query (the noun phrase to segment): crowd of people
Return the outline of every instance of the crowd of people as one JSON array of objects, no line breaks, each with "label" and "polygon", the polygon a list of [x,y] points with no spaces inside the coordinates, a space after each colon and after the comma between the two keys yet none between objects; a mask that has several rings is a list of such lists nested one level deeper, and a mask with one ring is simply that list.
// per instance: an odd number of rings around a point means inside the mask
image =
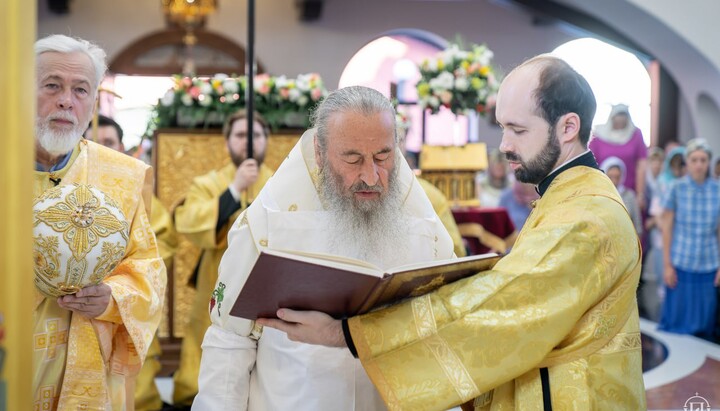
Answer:
[{"label": "crowd of people", "polygon": [[[104,51],[88,41],[56,34],[36,41],[37,91],[35,198],[48,199],[53,188],[70,184],[92,186],[103,193],[107,203],[122,210],[121,225],[128,227],[127,245],[101,279],[58,299],[37,293],[34,316],[35,334],[53,336],[54,340],[35,339],[32,389],[35,409],[161,409],[163,405],[153,381],[159,369],[157,331],[165,299],[167,275],[181,233],[202,250],[192,280],[197,291],[182,345],[179,369],[174,374],[174,406],[202,410],[320,410],[445,409],[462,404],[464,409],[526,409],[553,406],[564,409],[642,409],[645,405],[636,296],[644,259],[645,277],[662,283],[657,295],[664,300],[659,329],[717,339],[718,286],[720,282],[720,185],[711,174],[712,149],[704,139],[693,139],[669,151],[647,148],[625,105],[614,106],[606,125],[590,128],[597,104],[587,81],[562,60],[544,54],[528,60],[508,74],[498,91],[496,116],[503,133],[500,148],[490,153],[487,174],[477,181],[481,206],[505,208],[519,234],[495,267],[427,294],[357,317],[335,319],[323,313],[279,309],[276,319],[248,320],[228,314],[260,252],[266,249],[327,253],[364,260],[382,267],[453,258],[466,252],[446,200],[438,190],[414,174],[403,157],[392,102],[376,90],[357,86],[338,89],[325,98],[313,115],[312,124],[276,173],[263,164],[269,129],[261,114],[253,113],[253,156],[248,155],[248,112],[231,114],[223,131],[231,161],[226,166],[194,179],[183,202],[169,212],[152,194],[152,173],[145,163],[123,154],[122,127],[103,115],[89,129],[99,86],[106,70]],[[72,224],[87,226],[104,221],[93,200],[77,195]]]}]

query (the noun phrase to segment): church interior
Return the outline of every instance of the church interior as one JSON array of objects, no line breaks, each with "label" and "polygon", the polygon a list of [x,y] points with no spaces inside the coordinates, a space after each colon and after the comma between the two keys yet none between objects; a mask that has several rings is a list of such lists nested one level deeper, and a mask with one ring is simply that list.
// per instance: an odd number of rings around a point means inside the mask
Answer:
[{"label": "church interior", "polygon": [[[76,36],[95,42],[106,51],[109,71],[101,86],[98,111],[123,126],[125,152],[153,166],[156,199],[172,215],[183,203],[192,179],[221,167],[230,161],[221,125],[230,112],[245,104],[242,88],[247,86],[248,56],[253,56],[254,91],[286,99],[289,109],[258,96],[256,109],[271,123],[264,164],[276,171],[309,124],[308,113],[329,92],[345,86],[363,85],[374,88],[395,101],[409,163],[448,199],[468,253],[509,250],[519,227],[505,211],[492,211],[502,207],[481,195],[482,178],[491,175],[502,135],[493,114],[493,95],[502,77],[527,58],[547,52],[564,57],[589,79],[599,103],[594,125],[604,124],[615,104],[627,104],[633,122],[641,129],[646,148],[659,147],[663,153],[698,136],[706,139],[716,159],[720,149],[720,48],[713,34],[720,3],[712,0],[414,0],[155,0],[115,2],[104,0],[39,0],[30,15],[37,39],[54,33]],[[657,330],[663,301],[662,280],[654,273],[657,262],[648,245],[638,297],[641,319],[644,381],[648,410],[703,409],[720,406],[720,339],[702,338]],[[176,371],[181,367],[183,343],[196,294],[195,282],[202,249],[180,233],[173,253],[166,261],[169,276],[164,315],[157,334],[160,350],[154,382],[160,394],[163,410],[189,409],[189,402],[178,403]],[[469,105],[441,105],[443,96],[431,96],[419,85],[438,64],[426,64],[453,47],[485,53],[491,71],[483,73],[484,98]],[[18,9],[26,6],[21,0],[10,0]]]}]

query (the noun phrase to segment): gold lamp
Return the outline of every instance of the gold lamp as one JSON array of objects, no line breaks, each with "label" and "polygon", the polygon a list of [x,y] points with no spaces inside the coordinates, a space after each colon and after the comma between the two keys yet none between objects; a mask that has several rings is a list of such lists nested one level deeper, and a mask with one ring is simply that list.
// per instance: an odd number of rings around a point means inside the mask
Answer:
[{"label": "gold lamp", "polygon": [[177,26],[185,30],[185,34],[183,40],[187,50],[187,55],[183,71],[187,74],[194,74],[194,63],[191,57],[192,46],[197,43],[197,38],[194,33],[195,30],[203,26],[205,22],[205,18],[217,10],[217,0],[161,0],[162,8],[169,23]]}]

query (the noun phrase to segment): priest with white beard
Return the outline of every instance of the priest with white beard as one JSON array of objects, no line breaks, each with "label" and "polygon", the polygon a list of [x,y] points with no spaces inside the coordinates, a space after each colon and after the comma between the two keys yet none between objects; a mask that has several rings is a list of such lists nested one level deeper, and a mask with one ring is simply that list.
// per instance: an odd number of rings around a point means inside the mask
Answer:
[{"label": "priest with white beard", "polygon": [[284,333],[270,328],[263,329],[250,320],[230,316],[229,312],[261,250],[272,249],[331,254],[364,260],[384,268],[425,261],[452,258],[454,244],[397,147],[394,109],[388,99],[373,89],[357,86],[336,90],[324,100],[313,116],[314,128],[307,131],[251,206],[241,214],[228,234],[228,249],[223,257],[210,311],[212,322],[204,338],[199,380],[199,392],[193,404],[193,410],[306,410],[311,411],[362,410],[385,410],[385,405],[359,362],[348,349],[309,345],[290,341]]}]

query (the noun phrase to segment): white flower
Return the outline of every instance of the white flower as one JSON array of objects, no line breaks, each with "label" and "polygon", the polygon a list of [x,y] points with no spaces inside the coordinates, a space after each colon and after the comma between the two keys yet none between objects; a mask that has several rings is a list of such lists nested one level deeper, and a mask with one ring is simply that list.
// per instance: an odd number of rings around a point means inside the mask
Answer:
[{"label": "white flower", "polygon": [[212,91],[213,89],[211,84],[204,82],[199,86],[201,94],[209,95]]},{"label": "white flower", "polygon": [[301,91],[296,88],[293,88],[289,90],[289,100],[293,102],[297,102],[301,95]]},{"label": "white flower", "polygon": [[310,80],[311,76],[309,75],[302,75],[302,74],[297,77],[296,83],[296,87],[302,91],[308,91],[311,89]]},{"label": "white flower", "polygon": [[275,84],[277,88],[282,88],[287,87],[288,84],[288,80],[286,76],[285,75],[281,75],[275,79]]},{"label": "white flower", "polygon": [[192,97],[188,94],[183,94],[181,97],[181,101],[183,105],[187,106],[191,106],[193,105],[193,101]]},{"label": "white flower", "polygon": [[218,73],[214,75],[213,79],[218,80],[224,80],[228,78],[229,76],[226,74],[222,73]]},{"label": "white flower", "polygon": [[297,103],[298,105],[302,107],[303,107],[307,104],[309,100],[307,96],[306,95],[302,95],[298,98]]},{"label": "white flower", "polygon": [[436,77],[430,80],[429,84],[432,90],[437,91],[447,90],[452,88],[454,84],[454,77],[452,73],[445,71],[443,71]]},{"label": "white flower", "polygon": [[[234,101],[239,99],[239,95],[238,95],[234,93],[233,94],[227,93],[229,94],[225,94],[225,97],[227,101]],[[237,95],[237,99],[236,97]]]},{"label": "white flower", "polygon": [[206,107],[210,106],[212,103],[212,97],[209,95],[205,94],[201,94],[198,99],[201,106]]},{"label": "white flower", "polygon": [[227,93],[236,93],[239,91],[239,87],[237,83],[234,79],[225,79],[223,82],[222,87],[223,85],[223,90]]},{"label": "white flower", "polygon": [[428,71],[434,72],[438,70],[437,60],[434,58],[432,58],[428,60],[428,66],[427,64]]},{"label": "white flower", "polygon": [[161,99],[161,104],[166,107],[170,106],[173,104],[175,95],[174,91],[170,88],[164,95]]},{"label": "white flower", "polygon": [[430,96],[428,100],[430,107],[438,107],[440,104],[438,97],[434,96]]},{"label": "white flower", "polygon": [[469,87],[470,84],[467,78],[468,77],[459,77],[455,79],[455,88],[460,91],[466,91]]}]

